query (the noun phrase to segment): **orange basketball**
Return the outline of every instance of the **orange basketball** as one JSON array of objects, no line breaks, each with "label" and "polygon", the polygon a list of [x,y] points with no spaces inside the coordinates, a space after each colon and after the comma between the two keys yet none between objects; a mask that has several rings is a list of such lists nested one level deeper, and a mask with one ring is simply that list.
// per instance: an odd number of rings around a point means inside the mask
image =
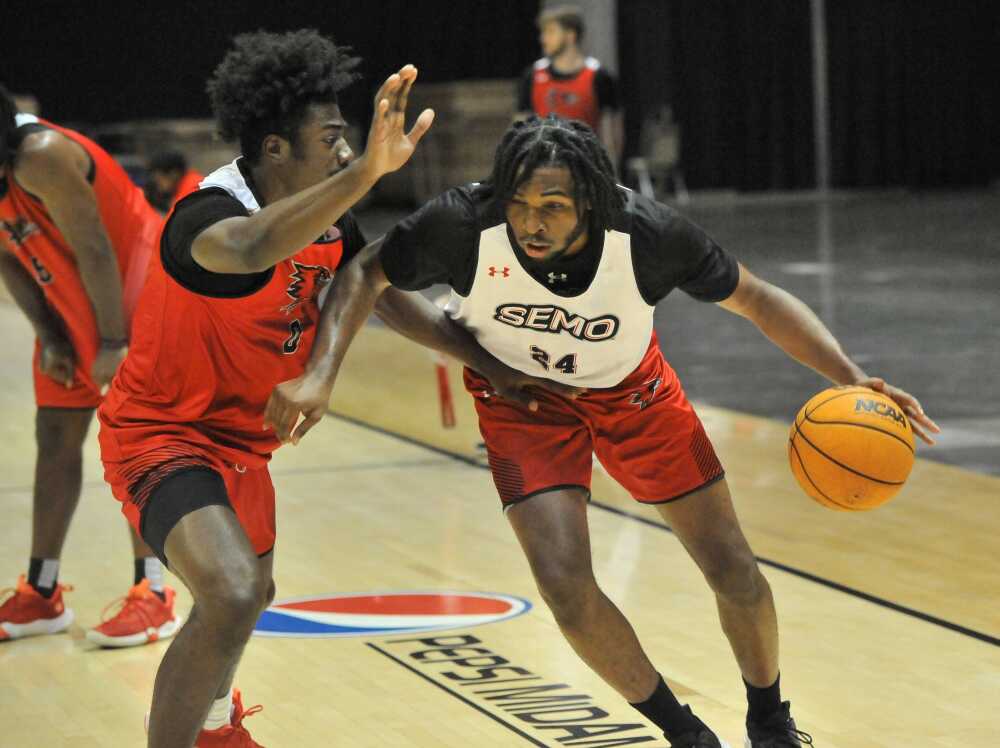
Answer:
[{"label": "orange basketball", "polygon": [[910,423],[900,406],[888,397],[870,389],[856,386],[829,388],[810,399],[799,412],[791,429],[788,450],[792,473],[804,491],[822,506],[842,511],[859,511],[871,509],[886,502],[898,492],[906,480],[914,464],[914,438]]}]

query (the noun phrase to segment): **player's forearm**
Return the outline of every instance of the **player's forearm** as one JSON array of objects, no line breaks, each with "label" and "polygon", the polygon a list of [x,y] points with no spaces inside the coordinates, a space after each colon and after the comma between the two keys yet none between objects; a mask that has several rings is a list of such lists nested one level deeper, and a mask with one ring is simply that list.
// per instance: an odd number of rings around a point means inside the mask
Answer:
[{"label": "player's forearm", "polygon": [[80,277],[92,305],[100,337],[106,341],[126,341],[128,336],[123,306],[121,276],[116,255],[109,242],[103,233],[76,242],[74,246]]},{"label": "player's forearm", "polygon": [[17,259],[5,250],[0,250],[0,276],[15,302],[25,315],[39,340],[46,340],[65,336],[60,321],[51,310],[40,287]]},{"label": "player's forearm", "polygon": [[420,293],[403,291],[390,287],[381,295],[375,308],[376,315],[388,326],[396,332],[421,345],[448,355],[481,372],[486,370],[493,358],[466,329],[455,323],[438,307]]},{"label": "player's forearm", "polygon": [[749,317],[768,338],[793,358],[816,371],[836,384],[851,384],[866,378],[866,373],[846,355],[836,338],[808,306],[784,290],[767,283],[762,289],[754,306],[754,311]]},{"label": "player's forearm", "polygon": [[362,156],[344,170],[314,186],[266,206],[249,218],[225,222],[225,228],[217,234],[207,230],[202,236],[208,241],[197,240],[192,248],[195,259],[209,271],[228,273],[254,273],[266,270],[312,243],[373,187],[379,177]]},{"label": "player's forearm", "polygon": [[330,383],[334,382],[348,350],[356,334],[366,322],[386,284],[380,281],[381,274],[380,265],[374,266],[373,253],[377,247],[369,246],[356,258],[339,271],[321,313],[316,337],[307,367],[307,373]]}]

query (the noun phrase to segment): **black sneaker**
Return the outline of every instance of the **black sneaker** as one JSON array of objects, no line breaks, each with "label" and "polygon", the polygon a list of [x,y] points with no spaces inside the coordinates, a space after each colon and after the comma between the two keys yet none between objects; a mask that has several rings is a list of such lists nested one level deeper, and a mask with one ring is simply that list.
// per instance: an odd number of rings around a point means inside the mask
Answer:
[{"label": "black sneaker", "polygon": [[697,728],[674,737],[665,734],[671,748],[730,748],[729,744],[719,738],[696,716],[692,713],[689,706],[685,704],[684,709],[688,712],[697,724]]},{"label": "black sneaker", "polygon": [[745,739],[745,748],[801,748],[805,745],[812,746],[814,741],[810,735],[797,729],[794,721],[790,715],[790,702],[782,702],[781,708],[762,723],[753,723],[747,720],[747,735]]}]

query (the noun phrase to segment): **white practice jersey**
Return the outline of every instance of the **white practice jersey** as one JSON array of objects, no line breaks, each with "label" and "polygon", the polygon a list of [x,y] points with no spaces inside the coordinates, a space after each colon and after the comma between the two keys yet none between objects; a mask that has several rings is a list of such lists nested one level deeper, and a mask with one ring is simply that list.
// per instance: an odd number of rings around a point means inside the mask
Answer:
[{"label": "white practice jersey", "polygon": [[[445,312],[473,333],[485,349],[508,365],[523,372],[580,387],[611,387],[621,382],[639,363],[648,348],[653,327],[653,307],[644,301],[637,286],[628,233],[606,231],[599,265],[590,285],[583,293],[570,297],[556,295],[548,283],[543,284],[523,268],[512,247],[504,223],[481,232],[478,260],[471,290],[464,298],[453,290]],[[553,272],[552,286],[562,280]]]}]

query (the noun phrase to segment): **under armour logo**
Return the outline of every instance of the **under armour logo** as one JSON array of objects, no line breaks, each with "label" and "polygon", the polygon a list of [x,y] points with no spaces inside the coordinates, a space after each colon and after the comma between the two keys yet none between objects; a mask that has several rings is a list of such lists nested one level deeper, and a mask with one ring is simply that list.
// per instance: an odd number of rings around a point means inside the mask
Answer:
[{"label": "under armour logo", "polygon": [[505,278],[509,277],[510,273],[509,267],[503,267],[500,271],[494,266],[489,266],[489,276],[492,277],[496,276],[499,273]]},{"label": "under armour logo", "polygon": [[553,284],[557,281],[567,281],[567,276],[565,273],[559,274],[553,272],[548,273],[548,283]]}]

